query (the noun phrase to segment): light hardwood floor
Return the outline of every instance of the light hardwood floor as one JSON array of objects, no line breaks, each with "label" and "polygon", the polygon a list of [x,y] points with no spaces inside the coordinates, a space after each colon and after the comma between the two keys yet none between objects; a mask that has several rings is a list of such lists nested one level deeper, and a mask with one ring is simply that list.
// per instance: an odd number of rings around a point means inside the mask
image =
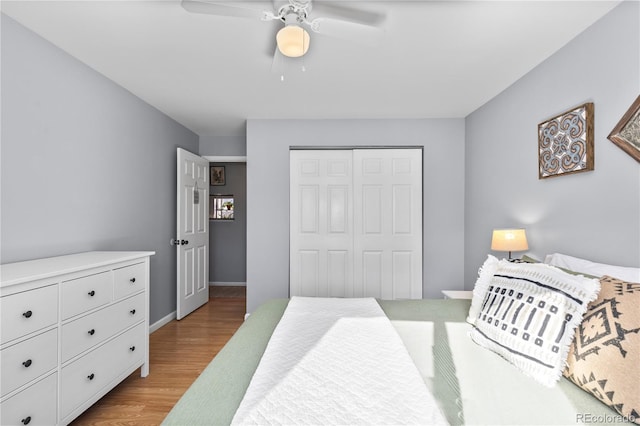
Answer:
[{"label": "light hardwood floor", "polygon": [[211,288],[209,302],[181,321],[173,321],[150,335],[150,375],[141,379],[139,369],[74,421],[71,425],[159,425],[181,396],[242,323],[244,318],[246,302],[243,289],[221,289]]}]

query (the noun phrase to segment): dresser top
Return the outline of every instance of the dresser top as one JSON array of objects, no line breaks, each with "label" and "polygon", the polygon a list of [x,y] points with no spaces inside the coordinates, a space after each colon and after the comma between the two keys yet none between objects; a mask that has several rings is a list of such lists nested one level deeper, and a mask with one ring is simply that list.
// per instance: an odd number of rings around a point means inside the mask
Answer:
[{"label": "dresser top", "polygon": [[93,251],[61,256],[4,264],[0,266],[0,288],[18,284],[29,281],[48,278],[64,274],[71,273],[87,269],[109,265],[115,263],[148,257],[156,253],[152,251]]}]

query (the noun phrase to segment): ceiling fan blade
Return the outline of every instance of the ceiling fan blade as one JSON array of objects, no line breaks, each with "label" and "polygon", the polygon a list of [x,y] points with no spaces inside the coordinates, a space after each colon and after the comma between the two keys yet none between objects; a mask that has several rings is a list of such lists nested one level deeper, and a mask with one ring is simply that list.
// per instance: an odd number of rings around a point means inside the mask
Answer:
[{"label": "ceiling fan blade", "polygon": [[187,11],[193,13],[247,18],[260,19],[265,16],[265,11],[270,12],[273,4],[269,1],[214,1],[182,0],[180,5]]},{"label": "ceiling fan blade", "polygon": [[276,35],[281,28],[283,28],[283,23],[277,20],[273,20],[270,28],[267,32],[268,36],[265,39],[265,48],[264,53],[269,57],[273,56],[274,49],[277,49]]},{"label": "ceiling fan blade", "polygon": [[352,22],[338,19],[326,18],[325,17],[314,19],[311,23],[311,29],[315,32],[324,35],[368,45],[374,46],[380,43],[384,35],[384,30],[379,27]]},{"label": "ceiling fan blade", "polygon": [[[373,26],[380,26],[386,18],[386,14],[379,12],[370,10],[360,9],[345,6],[343,2],[319,0],[314,0],[312,4],[312,16],[342,20]],[[356,2],[351,4],[358,4]]]}]

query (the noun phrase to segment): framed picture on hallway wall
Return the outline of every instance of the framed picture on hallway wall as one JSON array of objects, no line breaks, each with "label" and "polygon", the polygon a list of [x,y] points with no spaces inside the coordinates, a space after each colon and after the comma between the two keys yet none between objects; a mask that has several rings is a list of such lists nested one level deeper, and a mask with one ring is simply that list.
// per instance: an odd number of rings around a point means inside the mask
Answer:
[{"label": "framed picture on hallway wall", "polygon": [[220,186],[225,185],[225,166],[210,166],[210,185],[215,186]]},{"label": "framed picture on hallway wall", "polygon": [[640,97],[639,95],[627,111],[608,136],[609,139],[637,161],[640,162]]}]

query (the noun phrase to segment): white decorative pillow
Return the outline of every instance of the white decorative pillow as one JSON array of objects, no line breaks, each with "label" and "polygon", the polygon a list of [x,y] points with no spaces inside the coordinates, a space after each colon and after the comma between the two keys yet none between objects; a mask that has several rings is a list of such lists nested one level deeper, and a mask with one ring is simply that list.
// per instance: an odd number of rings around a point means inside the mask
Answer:
[{"label": "white decorative pillow", "polygon": [[490,283],[490,281],[497,267],[499,262],[497,258],[491,255],[488,255],[487,259],[478,271],[478,277],[473,290],[471,306],[468,315],[467,320],[470,324],[474,324],[480,310],[481,305]]},{"label": "white decorative pillow", "polygon": [[570,269],[570,270],[598,277],[607,276],[613,277],[630,282],[640,282],[640,268],[626,267],[593,262],[588,260],[558,253],[554,253],[545,257],[544,263],[559,267]]},{"label": "white decorative pillow", "polygon": [[569,347],[573,339],[575,330],[580,323],[589,303],[596,298],[600,288],[599,280],[569,274],[555,267],[544,264],[514,263],[503,260],[498,262],[497,268],[490,278],[488,288],[481,303],[475,321],[475,327],[471,332],[471,337],[476,343],[497,353],[525,373],[545,386],[552,387],[559,379],[565,366]]}]

